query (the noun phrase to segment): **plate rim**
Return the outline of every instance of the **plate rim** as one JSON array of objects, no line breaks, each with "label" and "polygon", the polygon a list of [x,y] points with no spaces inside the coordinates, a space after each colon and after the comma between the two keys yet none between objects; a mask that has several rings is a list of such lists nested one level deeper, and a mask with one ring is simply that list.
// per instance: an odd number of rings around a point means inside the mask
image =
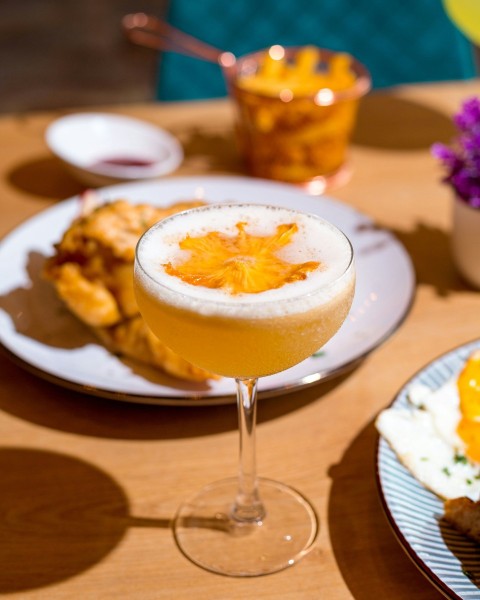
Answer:
[{"label": "plate rim", "polygon": [[[392,511],[391,511],[383,490],[380,472],[380,457],[382,437],[377,430],[375,445],[375,479],[377,491],[383,511],[386,517],[388,523],[395,537],[403,550],[413,563],[430,583],[440,592],[446,597],[452,600],[463,600],[462,596],[460,596],[445,583],[421,558],[405,537],[396,521]],[[398,390],[394,395],[392,400],[381,410],[385,410],[391,408],[398,401],[400,396],[420,375],[439,361],[450,356],[453,356],[462,350],[474,345],[480,345],[480,337],[476,337],[468,341],[461,343],[447,350],[440,353],[424,364],[412,374]],[[395,454],[395,458],[399,465],[401,464]]]},{"label": "plate rim", "polygon": [[[186,406],[214,406],[235,403],[235,392],[232,386],[232,393],[207,396],[202,392],[186,392],[183,396],[149,395],[127,391],[115,391],[70,380],[44,370],[24,359],[9,348],[0,339],[0,349],[15,363],[29,372],[51,383],[77,392],[111,400],[154,405]],[[288,383],[273,386],[265,390],[259,390],[258,394],[259,398],[267,398],[287,394],[329,380],[353,369],[389,339],[402,325],[408,317],[415,302],[417,278],[414,266],[408,253],[401,242],[386,226],[384,230],[388,232],[402,249],[411,278],[411,292],[402,313],[373,345],[347,362],[335,368],[321,369],[307,375],[299,375]],[[309,199],[314,198],[299,187],[290,184],[266,179],[226,174],[208,175],[189,175],[139,182],[130,181],[98,188],[100,194],[107,195],[110,201],[116,189],[159,184],[183,184],[198,181],[197,187],[210,182],[215,185],[235,181],[245,184],[265,185],[272,189],[276,187],[282,190],[301,195]],[[68,203],[73,204],[82,194],[76,194],[41,210],[26,218],[4,235],[0,240],[0,248],[7,242],[9,237],[18,234],[23,227],[27,227],[38,218],[44,218]],[[375,224],[374,220],[371,216],[340,200],[327,194],[322,194],[319,199],[323,197],[328,201],[360,215]]]}]

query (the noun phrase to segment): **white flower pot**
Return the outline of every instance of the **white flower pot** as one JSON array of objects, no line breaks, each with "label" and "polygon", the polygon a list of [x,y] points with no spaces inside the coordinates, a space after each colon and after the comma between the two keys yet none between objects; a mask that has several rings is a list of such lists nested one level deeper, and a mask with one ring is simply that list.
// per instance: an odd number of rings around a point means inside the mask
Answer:
[{"label": "white flower pot", "polygon": [[456,267],[463,278],[473,286],[480,289],[480,208],[474,208],[455,196],[453,204],[453,219],[452,236],[451,240],[453,257]]}]

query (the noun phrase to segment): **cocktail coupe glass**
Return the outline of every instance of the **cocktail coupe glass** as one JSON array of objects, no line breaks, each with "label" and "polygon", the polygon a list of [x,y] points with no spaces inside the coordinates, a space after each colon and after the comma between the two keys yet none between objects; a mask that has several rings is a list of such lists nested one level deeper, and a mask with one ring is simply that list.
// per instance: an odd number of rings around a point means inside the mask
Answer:
[{"label": "cocktail coupe glass", "polygon": [[[254,204],[216,204],[190,210],[170,217],[153,226],[138,242],[135,263],[135,290],[140,311],[151,329],[167,346],[194,364],[223,376],[233,377],[236,381],[240,443],[239,476],[210,484],[180,507],[174,522],[175,539],[182,552],[196,564],[211,571],[232,576],[256,576],[278,571],[294,564],[310,550],[318,532],[318,520],[315,510],[299,492],[279,482],[257,477],[255,443],[258,377],[284,370],[307,358],[333,336],[346,318],[353,298],[355,277],[353,251],[350,242],[337,228],[318,217],[290,209]],[[232,213],[231,225],[248,229],[250,221],[260,223],[269,236],[280,225],[297,223],[302,231],[310,227],[309,242],[314,244],[301,257],[317,258],[315,271],[301,282],[287,283],[262,294],[252,293],[231,294],[224,299],[214,290],[191,284],[165,272],[170,259],[165,253],[183,239],[188,240],[225,227],[224,214]],[[251,263],[252,256],[225,259],[225,265],[237,261]],[[180,250],[180,260],[188,260],[188,250]],[[201,260],[209,250],[202,246]],[[271,217],[276,225],[269,228],[268,222]],[[234,236],[230,227],[226,238]]]}]

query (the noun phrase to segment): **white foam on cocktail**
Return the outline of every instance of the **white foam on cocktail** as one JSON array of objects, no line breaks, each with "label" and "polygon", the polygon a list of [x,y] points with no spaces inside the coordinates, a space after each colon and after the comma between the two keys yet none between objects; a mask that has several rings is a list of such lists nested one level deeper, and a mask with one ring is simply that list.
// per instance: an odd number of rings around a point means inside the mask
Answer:
[{"label": "white foam on cocktail", "polygon": [[[353,269],[348,269],[352,259],[351,247],[347,238],[330,223],[316,216],[280,207],[248,204],[221,204],[192,209],[165,219],[149,230],[141,239],[137,248],[137,258],[141,268],[136,265],[136,274],[143,288],[151,295],[178,307],[209,315],[214,314],[247,318],[261,318],[300,313],[327,302],[352,283]],[[277,252],[277,256],[290,263],[319,262],[320,267],[309,273],[306,279],[286,284],[279,288],[257,293],[232,294],[227,290],[192,285],[166,273],[163,265],[169,262],[176,267],[189,258],[191,252],[180,249],[179,244],[185,237],[200,237],[214,231],[233,238],[238,235],[237,223],[246,223],[245,232],[255,236],[275,235],[278,225],[296,223],[298,228],[290,243]]]}]

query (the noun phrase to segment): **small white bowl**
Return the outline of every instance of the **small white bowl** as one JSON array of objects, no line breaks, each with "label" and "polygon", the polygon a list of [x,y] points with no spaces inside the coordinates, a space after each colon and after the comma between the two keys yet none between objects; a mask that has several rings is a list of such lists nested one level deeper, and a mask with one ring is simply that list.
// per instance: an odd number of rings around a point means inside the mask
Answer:
[{"label": "small white bowl", "polygon": [[163,129],[138,119],[113,114],[93,113],[78,113],[59,118],[48,127],[45,134],[46,143],[54,155],[58,157],[75,177],[88,186],[97,186],[108,185],[119,181],[149,179],[159,177],[175,170],[183,160],[183,150],[177,139]]}]

